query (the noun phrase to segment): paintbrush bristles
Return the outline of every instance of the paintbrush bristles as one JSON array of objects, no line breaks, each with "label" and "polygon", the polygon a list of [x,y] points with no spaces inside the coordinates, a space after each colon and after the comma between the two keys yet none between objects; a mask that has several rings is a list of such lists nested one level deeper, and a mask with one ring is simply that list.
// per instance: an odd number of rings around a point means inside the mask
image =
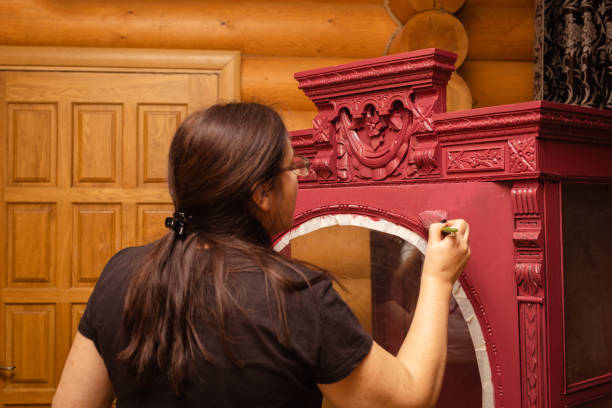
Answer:
[{"label": "paintbrush bristles", "polygon": [[447,211],[441,210],[428,210],[421,212],[418,216],[420,221],[423,226],[427,229],[429,228],[431,224],[439,222],[448,218],[448,214]]}]

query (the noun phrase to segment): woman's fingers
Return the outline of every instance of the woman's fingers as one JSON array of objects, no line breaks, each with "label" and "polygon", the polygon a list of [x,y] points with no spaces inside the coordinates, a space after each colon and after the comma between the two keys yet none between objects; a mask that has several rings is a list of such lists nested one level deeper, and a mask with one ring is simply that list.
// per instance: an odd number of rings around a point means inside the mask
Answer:
[{"label": "woman's fingers", "polygon": [[442,229],[447,224],[439,223],[432,223],[429,228],[429,240],[434,242],[438,242],[439,241],[443,238]]},{"label": "woman's fingers", "polygon": [[[448,221],[444,223],[438,223],[430,225],[428,248],[425,261],[427,273],[431,273],[451,282],[455,281],[461,273],[470,256],[469,239],[470,230],[469,226],[465,220],[459,219]],[[457,231],[448,235],[444,234],[441,229],[446,226],[450,226],[457,229]]]},{"label": "woman's fingers", "polygon": [[465,220],[461,219],[453,219],[455,220],[450,220],[446,223],[447,225],[452,227],[457,228],[459,233],[464,234],[468,231],[469,231],[469,226]]},{"label": "woman's fingers", "polygon": [[455,233],[455,237],[458,238],[458,243],[464,242],[467,243],[469,242],[469,232],[470,234],[469,224],[465,220],[461,219],[457,219],[455,220],[451,220],[447,222],[448,225],[459,230]]}]

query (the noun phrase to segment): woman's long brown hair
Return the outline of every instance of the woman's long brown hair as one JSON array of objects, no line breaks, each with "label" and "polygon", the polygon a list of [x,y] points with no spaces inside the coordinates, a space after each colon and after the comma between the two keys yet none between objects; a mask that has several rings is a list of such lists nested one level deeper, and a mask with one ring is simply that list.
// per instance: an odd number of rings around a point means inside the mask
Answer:
[{"label": "woman's long brown hair", "polygon": [[[142,381],[150,369],[156,366],[167,374],[171,386],[177,394],[188,376],[197,374],[196,365],[202,358],[215,363],[198,333],[203,324],[218,332],[224,340],[226,355],[237,366],[241,361],[232,351],[226,332],[226,316],[230,310],[241,310],[227,285],[227,276],[235,270],[230,267],[228,253],[240,254],[262,270],[274,296],[282,329],[278,336],[280,343],[288,341],[285,292],[314,283],[307,280],[298,264],[274,252],[270,247],[270,237],[252,211],[252,189],[260,183],[273,183],[281,168],[288,141],[285,127],[278,114],[268,107],[253,103],[232,103],[213,106],[206,110],[193,113],[179,126],[170,147],[168,173],[169,190],[176,210],[192,217],[184,238],[171,231],[154,244],[150,252],[138,265],[130,282],[125,300],[122,327],[127,343],[117,357],[126,364],[128,372]],[[297,281],[287,277],[287,270],[297,272],[303,279]],[[214,300],[212,308],[203,294],[210,294]],[[327,278],[323,272],[317,280]]]}]

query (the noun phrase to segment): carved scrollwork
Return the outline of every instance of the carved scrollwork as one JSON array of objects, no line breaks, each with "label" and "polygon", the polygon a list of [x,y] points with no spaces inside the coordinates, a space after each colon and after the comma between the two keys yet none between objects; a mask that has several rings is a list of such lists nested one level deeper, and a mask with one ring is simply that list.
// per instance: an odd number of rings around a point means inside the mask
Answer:
[{"label": "carved scrollwork", "polygon": [[422,146],[414,148],[412,153],[410,163],[414,162],[416,166],[413,171],[417,172],[422,175],[428,175],[432,174],[437,173],[438,169],[438,165],[437,144],[432,146]]},{"label": "carved scrollwork", "polygon": [[[349,159],[349,155],[343,139],[338,138],[336,147],[337,149],[337,167],[338,179],[342,181],[348,181],[352,180],[352,174]],[[338,127],[337,130],[338,133]]]},{"label": "carved scrollwork", "polygon": [[410,178],[440,176],[439,149],[432,116],[445,110],[445,86],[454,68],[455,55],[444,50],[428,49],[381,57],[327,68],[321,68],[294,74],[299,86],[320,110],[313,122],[311,149],[316,151],[312,166],[315,177],[301,181],[312,183],[323,181],[327,186],[331,181],[350,182],[396,182]]},{"label": "carved scrollwork", "polygon": [[[511,190],[511,196],[515,228],[513,232],[513,241],[515,248],[515,261],[514,270],[519,306],[520,337],[521,349],[522,395],[522,407],[539,408],[544,407],[543,390],[544,368],[541,362],[545,360],[546,351],[543,346],[545,333],[543,329],[544,323],[543,304],[545,292],[544,288],[545,282],[543,275],[544,265],[544,232],[542,227],[540,189],[538,182],[517,182]],[[530,150],[534,139],[526,139],[508,143],[519,151]],[[529,159],[525,161],[530,164]]]},{"label": "carved scrollwork", "polygon": [[387,177],[401,172],[400,165],[405,157],[410,143],[410,132],[411,116],[408,110],[398,103],[385,114],[380,112],[374,104],[367,104],[363,107],[360,115],[352,115],[348,109],[341,108],[335,121],[336,125],[337,168],[339,180],[351,181],[355,178],[381,180]]},{"label": "carved scrollwork", "polygon": [[515,266],[515,274],[517,285],[523,292],[532,296],[536,296],[539,290],[542,286],[542,280],[541,273],[542,263],[517,263]]}]

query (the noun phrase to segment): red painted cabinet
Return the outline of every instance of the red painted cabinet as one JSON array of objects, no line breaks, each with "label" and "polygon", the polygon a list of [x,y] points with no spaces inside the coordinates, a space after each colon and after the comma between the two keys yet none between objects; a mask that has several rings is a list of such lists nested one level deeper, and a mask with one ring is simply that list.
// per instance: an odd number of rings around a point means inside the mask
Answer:
[{"label": "red painted cabinet", "polygon": [[453,69],[454,55],[445,51],[428,49],[295,74],[301,89],[313,100],[319,111],[311,129],[291,133],[295,153],[307,156],[312,161],[311,174],[301,180],[294,228],[276,240],[276,247],[302,259],[318,263],[338,274],[348,290],[344,295],[364,325],[382,346],[395,353],[409,325],[416,300],[427,230],[418,217],[424,210],[444,210],[450,218],[465,218],[471,225],[472,258],[455,288],[450,312],[448,366],[439,407],[612,407],[612,242],[608,225],[612,217],[612,112],[538,101],[444,114],[446,84]]}]

